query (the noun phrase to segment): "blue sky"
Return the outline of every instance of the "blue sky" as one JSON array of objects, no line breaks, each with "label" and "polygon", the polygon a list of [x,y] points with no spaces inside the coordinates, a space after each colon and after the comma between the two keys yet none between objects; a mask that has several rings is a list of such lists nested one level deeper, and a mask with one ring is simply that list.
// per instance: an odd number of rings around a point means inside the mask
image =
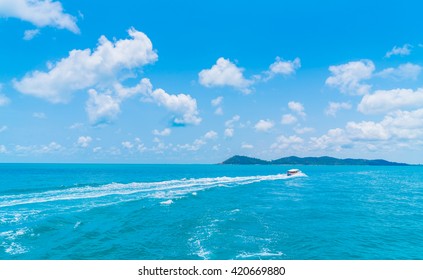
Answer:
[{"label": "blue sky", "polygon": [[15,0],[0,0],[0,34],[2,41],[0,56],[0,162],[101,162],[154,163],[217,163],[236,153],[270,160],[289,155],[377,158],[413,163],[422,163],[423,145],[423,93],[421,72],[423,63],[423,23],[420,19],[421,4],[414,1],[307,1],[149,1]]}]

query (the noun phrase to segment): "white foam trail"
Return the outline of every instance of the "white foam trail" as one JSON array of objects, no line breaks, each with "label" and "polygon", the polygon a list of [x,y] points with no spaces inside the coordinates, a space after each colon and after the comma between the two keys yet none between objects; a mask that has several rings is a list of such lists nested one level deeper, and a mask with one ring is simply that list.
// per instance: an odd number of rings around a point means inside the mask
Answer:
[{"label": "white foam trail", "polygon": [[241,259],[252,258],[259,258],[260,260],[260,257],[278,257],[283,255],[283,253],[281,252],[277,252],[273,253],[266,249],[264,249],[260,252],[254,253],[248,253],[244,252],[236,256],[236,259],[243,258]]},{"label": "white foam trail", "polygon": [[37,204],[50,202],[65,201],[100,198],[107,196],[119,196],[121,201],[127,201],[122,197],[126,196],[130,200],[134,200],[134,195],[138,199],[146,197],[165,198],[169,199],[182,196],[188,193],[194,193],[203,190],[216,187],[227,187],[250,184],[263,181],[283,180],[289,178],[286,174],[279,174],[275,175],[257,176],[231,177],[197,178],[156,182],[144,182],[123,184],[119,183],[114,183],[98,186],[87,186],[56,190],[41,192],[13,195],[0,196],[0,208],[29,204]]},{"label": "white foam trail", "polygon": [[160,204],[165,205],[169,205],[173,203],[173,200],[168,200],[160,202]]}]

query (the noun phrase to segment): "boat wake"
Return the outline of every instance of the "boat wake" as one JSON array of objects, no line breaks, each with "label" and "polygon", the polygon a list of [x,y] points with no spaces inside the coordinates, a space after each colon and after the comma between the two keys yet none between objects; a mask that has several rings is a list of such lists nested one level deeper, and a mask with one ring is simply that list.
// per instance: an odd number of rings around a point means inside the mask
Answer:
[{"label": "boat wake", "polygon": [[0,223],[17,221],[28,215],[23,215],[23,210],[27,214],[29,209],[38,215],[44,212],[49,211],[88,210],[86,209],[102,206],[106,206],[124,202],[134,201],[142,199],[159,199],[162,205],[171,205],[176,199],[181,198],[188,194],[195,195],[200,191],[218,187],[232,187],[265,181],[284,180],[292,177],[285,174],[276,174],[276,175],[232,177],[198,178],[152,182],[135,182],[126,184],[118,183],[113,183],[97,186],[85,186],[39,192],[0,196]]}]

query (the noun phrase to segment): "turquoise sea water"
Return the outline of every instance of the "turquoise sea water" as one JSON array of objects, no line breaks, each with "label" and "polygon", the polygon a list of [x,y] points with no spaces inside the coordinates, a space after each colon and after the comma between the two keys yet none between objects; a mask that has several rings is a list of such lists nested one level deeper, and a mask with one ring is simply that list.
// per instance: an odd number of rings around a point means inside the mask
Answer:
[{"label": "turquoise sea water", "polygon": [[288,179],[284,173],[294,166],[166,165],[0,164],[0,259],[298,259],[423,259],[423,166],[397,167],[337,166],[298,166],[307,176]]}]

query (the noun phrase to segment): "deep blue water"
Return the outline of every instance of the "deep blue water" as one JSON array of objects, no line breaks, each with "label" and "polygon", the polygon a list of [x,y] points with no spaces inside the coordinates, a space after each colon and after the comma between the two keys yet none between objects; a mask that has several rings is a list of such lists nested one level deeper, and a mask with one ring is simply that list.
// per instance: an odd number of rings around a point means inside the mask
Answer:
[{"label": "deep blue water", "polygon": [[293,166],[167,165],[88,165],[66,164],[0,164],[0,259],[297,259],[423,259],[423,166],[395,167],[345,166],[302,166],[298,167],[308,176],[288,178],[283,173]]}]

